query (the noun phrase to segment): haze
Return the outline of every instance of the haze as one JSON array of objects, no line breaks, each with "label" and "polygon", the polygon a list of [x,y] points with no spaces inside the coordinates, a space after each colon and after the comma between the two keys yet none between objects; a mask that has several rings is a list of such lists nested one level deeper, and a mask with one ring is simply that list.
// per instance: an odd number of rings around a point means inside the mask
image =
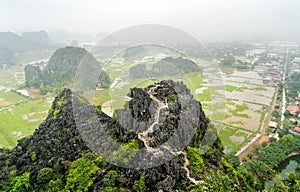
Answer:
[{"label": "haze", "polygon": [[141,24],[162,24],[176,27],[185,31],[204,41],[245,40],[257,37],[278,40],[289,40],[300,41],[300,24],[299,20],[300,16],[300,1],[296,0],[221,0],[205,0],[201,1],[197,0],[184,1],[174,0],[153,0],[149,1],[133,0],[111,0],[107,1],[91,0],[80,1],[68,0],[45,0],[41,1],[33,0],[0,0],[0,31],[11,31],[19,33],[26,31],[32,31],[45,30],[49,32],[59,29],[63,29],[70,32],[78,32],[92,34],[96,34],[102,31],[108,31],[113,32],[123,28]]}]

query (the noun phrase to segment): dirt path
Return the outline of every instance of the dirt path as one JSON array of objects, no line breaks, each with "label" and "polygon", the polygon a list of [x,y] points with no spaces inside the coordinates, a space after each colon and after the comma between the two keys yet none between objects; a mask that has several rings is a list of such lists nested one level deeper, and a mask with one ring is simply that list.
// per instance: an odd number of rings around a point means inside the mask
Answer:
[{"label": "dirt path", "polygon": [[198,183],[202,183],[205,181],[201,180],[197,180],[191,177],[190,175],[190,171],[188,167],[189,165],[188,155],[186,151],[182,151],[184,152],[180,152],[179,154],[183,154],[184,156],[184,162],[185,160],[183,167],[183,168],[186,172],[187,174],[187,178],[196,185],[200,184]]},{"label": "dirt path", "polygon": [[278,86],[275,91],[273,104],[272,105],[269,110],[268,113],[267,117],[263,125],[263,130],[260,131],[265,132],[266,128],[267,129],[272,118],[272,111],[276,110],[275,109],[275,106],[277,102],[278,90]]},{"label": "dirt path", "polygon": [[261,134],[255,141],[255,142],[250,143],[252,144],[247,145],[247,148],[246,148],[238,154],[235,154],[238,156],[242,163],[243,158],[247,158],[247,155],[252,152],[254,151],[253,146],[257,145],[257,144],[261,145],[264,142],[268,142],[269,140],[269,136],[265,134]]}]

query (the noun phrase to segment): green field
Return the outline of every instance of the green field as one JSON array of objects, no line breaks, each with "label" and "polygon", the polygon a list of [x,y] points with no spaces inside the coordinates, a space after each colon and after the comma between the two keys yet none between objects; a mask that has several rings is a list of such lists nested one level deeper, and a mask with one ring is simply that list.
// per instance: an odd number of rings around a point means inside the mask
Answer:
[{"label": "green field", "polygon": [[[225,153],[236,152],[241,149],[244,145],[246,145],[254,134],[254,133],[243,130],[240,130],[240,128],[227,125],[223,125],[224,127],[224,128],[220,130],[219,135],[221,138],[223,145],[224,143],[225,149]],[[236,141],[235,139],[236,137]]]},{"label": "green field", "polygon": [[19,87],[24,85],[25,79],[24,75],[24,71],[23,67],[19,67],[16,66],[12,67],[7,70],[0,70],[0,87],[2,87],[19,88]]},{"label": "green field", "polygon": [[[209,118],[215,123],[217,128],[219,127],[219,135],[225,147],[227,152],[237,152],[256,132],[251,130],[247,130],[246,120],[252,120],[248,113],[250,111],[261,114],[257,119],[261,125],[265,112],[260,110],[252,110],[247,103],[240,103],[238,99],[226,99],[222,93],[232,93],[236,92],[241,93],[248,90],[257,91],[267,91],[266,87],[260,86],[251,87],[231,85],[230,83],[220,86],[211,86],[206,83],[204,75],[198,71],[181,76],[183,81],[194,95],[196,99],[202,103],[203,109]],[[41,96],[36,89],[27,89],[32,99],[20,95],[12,91],[6,92],[7,88],[16,89],[24,86],[24,75],[22,67],[13,67],[6,71],[0,70],[0,84],[2,88],[0,91],[0,147],[11,148],[15,146],[18,139],[32,134],[34,131],[47,115],[47,111],[50,109],[51,103],[47,102],[47,99],[55,97],[55,95]],[[109,101],[113,101],[110,107],[113,109],[119,109],[123,107],[127,99],[125,98],[131,87],[145,87],[157,81],[170,79],[177,81],[179,76],[167,76],[156,79],[129,79],[129,69],[134,61],[127,60],[122,63],[113,61],[106,66],[105,70],[113,81],[118,77],[123,78],[112,90],[106,89],[89,92],[84,95],[91,103],[103,105]],[[12,105],[21,102],[25,102],[19,105],[1,109],[1,107]],[[203,89],[199,94],[194,94],[198,88]],[[227,124],[221,123],[228,118]],[[221,99],[217,103],[215,99]],[[244,82],[248,81],[246,77]]]},{"label": "green field", "polygon": [[33,101],[29,101],[23,104],[8,108],[2,109],[0,112],[0,148],[13,148],[16,144],[18,139],[31,135],[38,126],[45,118],[49,109],[50,109],[51,105],[45,98],[41,98]]},{"label": "green field", "polygon": [[54,97],[54,95],[48,95],[40,98],[34,99],[41,96],[35,90],[27,89],[30,95],[33,94],[32,99],[28,97],[23,96],[11,90],[17,89],[24,86],[25,79],[24,72],[22,67],[15,66],[10,68],[7,70],[0,70],[0,83],[1,87],[0,94],[0,148],[10,148],[14,147],[19,139],[26,136],[31,135],[34,131],[47,115],[47,113],[50,108],[51,104],[46,99],[50,97]]},{"label": "green field", "polygon": [[17,93],[10,91],[7,92],[2,90],[1,92],[0,90],[0,107],[3,107],[11,105],[17,103],[27,100],[28,98],[21,95]]}]

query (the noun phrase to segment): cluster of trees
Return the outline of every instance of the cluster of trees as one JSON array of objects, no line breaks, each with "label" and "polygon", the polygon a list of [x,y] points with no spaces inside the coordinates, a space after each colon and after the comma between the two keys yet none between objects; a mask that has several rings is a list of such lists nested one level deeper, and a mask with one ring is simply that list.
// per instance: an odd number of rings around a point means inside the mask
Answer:
[{"label": "cluster of trees", "polygon": [[220,44],[216,44],[208,45],[208,46],[213,54],[215,58],[221,59],[225,57],[227,55],[244,56],[246,55],[246,51],[254,47],[252,46],[254,45],[247,44],[243,44],[236,42],[232,42],[234,43]]},{"label": "cluster of trees", "polygon": [[177,75],[180,73],[185,74],[193,72],[197,72],[201,70],[200,69],[195,62],[191,61],[191,60],[180,57],[175,58],[171,57],[168,57],[161,60],[154,64],[153,65],[151,70],[147,70],[145,64],[139,64],[131,67],[130,70],[130,74],[131,78],[139,78],[150,77],[171,76]]},{"label": "cluster of trees", "polygon": [[146,50],[145,46],[141,46],[143,45],[139,46],[131,47],[127,49],[126,49],[124,54],[123,57],[127,60],[132,59],[136,59],[137,57],[145,55],[147,52],[147,48]]},{"label": "cluster of trees", "polygon": [[298,96],[298,92],[300,91],[300,73],[296,73],[294,74],[290,77],[290,81],[288,83],[288,89],[289,91],[287,93],[288,97],[289,97],[293,99]]},{"label": "cluster of trees", "polygon": [[238,69],[249,69],[248,63],[245,63],[240,60],[237,60],[233,57],[235,56],[230,55],[226,55],[221,61],[221,65],[228,67],[232,67]]},{"label": "cluster of trees", "polygon": [[262,148],[260,152],[258,157],[250,162],[247,162],[242,165],[242,167],[247,169],[250,172],[256,177],[260,184],[259,184],[261,189],[264,189],[264,184],[265,182],[270,180],[275,176],[276,172],[276,167],[290,154],[294,151],[300,149],[300,136],[284,135],[281,139],[277,141],[276,139],[270,139],[271,142],[269,146],[263,145],[267,147]]},{"label": "cluster of trees", "polygon": [[[84,157],[79,158],[74,161],[69,163],[69,167],[67,171],[67,175],[63,175],[62,173],[58,172],[57,168],[53,168],[47,167],[40,169],[36,178],[31,178],[31,172],[25,172],[18,176],[12,178],[8,185],[4,186],[3,191],[23,192],[28,191],[34,191],[35,189],[39,189],[39,191],[47,191],[51,192],[64,191],[88,191],[89,187],[93,184],[97,176],[100,172],[106,172],[102,179],[103,186],[101,191],[109,192],[118,191],[120,187],[116,187],[121,183],[123,184],[128,183],[127,178],[120,177],[120,171],[112,169],[108,171],[104,171],[108,168],[108,164],[104,161],[102,157],[97,157],[91,153],[87,153]],[[132,185],[131,188],[138,192],[146,192],[145,176],[141,176],[140,180],[136,180]]]}]

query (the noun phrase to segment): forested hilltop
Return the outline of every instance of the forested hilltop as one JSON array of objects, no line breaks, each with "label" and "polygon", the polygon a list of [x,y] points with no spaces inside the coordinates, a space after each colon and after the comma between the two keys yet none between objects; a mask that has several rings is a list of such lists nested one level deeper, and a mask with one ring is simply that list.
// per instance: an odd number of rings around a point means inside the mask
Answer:
[{"label": "forested hilltop", "polygon": [[[88,70],[87,73],[91,71],[95,71],[103,66],[94,58],[92,54],[87,51],[83,48],[73,47],[69,46],[64,48],[58,49],[51,57],[48,63],[42,71],[39,66],[26,65],[25,70],[26,86],[31,87],[39,88],[42,94],[48,91],[58,90],[71,84],[74,82],[74,78],[78,69],[78,67],[81,63],[84,67],[85,65],[84,70]],[[103,70],[99,76],[98,83],[103,87],[108,87],[111,82],[109,76]],[[96,86],[93,83],[93,79],[88,79],[86,87]]]},{"label": "forested hilltop", "polygon": [[[250,191],[256,191],[260,181],[256,181],[246,169],[236,169],[224,158],[223,147],[212,126],[202,110],[201,104],[194,99],[185,85],[171,81],[162,81],[146,88],[137,88],[131,89],[128,95],[132,98],[123,110],[116,112],[113,119],[102,112],[100,107],[95,107],[91,105],[81,97],[66,89],[58,95],[52,105],[47,118],[39,127],[32,136],[20,140],[17,146],[11,150],[2,149],[0,153],[0,188],[4,191],[143,191]],[[185,139],[187,132],[183,130],[177,133],[180,126],[179,120],[185,122],[193,127],[192,139],[184,149],[176,153],[174,157],[161,165],[146,170],[117,167],[113,164],[118,165],[132,163],[138,167],[140,163],[136,158],[139,149],[147,148],[160,150],[159,146],[175,134],[180,139]],[[101,128],[121,146],[113,154],[113,163],[106,162],[104,157],[97,155],[90,150],[79,133],[75,120],[79,117],[90,125],[88,129],[85,125],[84,132],[94,136],[89,139],[93,144],[101,138]],[[131,122],[136,119],[139,126],[150,122],[154,125],[152,132],[143,131],[140,126],[135,131],[121,127]],[[205,143],[204,139],[213,141],[211,146],[206,150],[200,150],[201,141]],[[164,116],[164,121],[155,125],[157,111]],[[156,160],[146,154],[141,158],[151,162]],[[100,140],[103,148],[110,147],[105,139]],[[84,116],[87,111],[95,111],[96,116]],[[74,103],[80,110],[78,114],[73,113]],[[186,110],[187,116],[183,115],[181,110]],[[191,105],[185,109],[180,106]],[[192,120],[184,119],[193,116]]]},{"label": "forested hilltop", "polygon": [[147,70],[146,64],[138,64],[131,67],[130,68],[130,74],[131,78],[138,78],[153,77],[157,78],[167,76],[172,76],[177,75],[180,73],[187,74],[193,72],[199,72],[200,70],[196,63],[191,60],[180,57],[172,58],[174,57],[166,57],[157,62],[152,65],[151,69]]}]

